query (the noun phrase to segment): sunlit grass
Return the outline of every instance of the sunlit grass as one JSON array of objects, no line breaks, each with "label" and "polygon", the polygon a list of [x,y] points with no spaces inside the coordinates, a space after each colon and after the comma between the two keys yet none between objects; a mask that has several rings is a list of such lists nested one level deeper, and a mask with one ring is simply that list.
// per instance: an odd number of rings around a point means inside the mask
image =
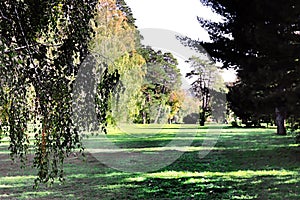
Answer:
[{"label": "sunlit grass", "polygon": [[[2,169],[11,171],[1,171],[0,186],[0,199],[101,199],[105,200],[118,199],[206,199],[210,200],[221,199],[270,199],[278,200],[283,199],[296,200],[300,199],[300,181],[299,177],[300,165],[299,155],[300,151],[299,145],[295,144],[292,135],[284,136],[285,137],[275,135],[275,129],[252,128],[248,129],[224,127],[214,124],[204,127],[198,127],[194,125],[138,125],[133,132],[126,132],[114,127],[109,127],[108,135],[90,136],[90,142],[86,152],[86,158],[82,156],[67,158],[64,166],[66,182],[62,183],[55,182],[53,186],[49,187],[41,185],[36,191],[33,187],[36,171],[19,172],[19,168],[9,162],[8,140],[0,144],[0,163],[7,166]],[[168,151],[183,152],[182,156],[170,165],[154,172],[140,173],[134,173],[118,171],[110,168],[95,159],[89,152],[89,148],[104,154],[108,156],[117,152],[113,149],[107,149],[103,137],[118,146],[120,151],[127,151],[137,153],[154,153]],[[208,155],[200,159],[198,154],[203,150],[211,150],[203,145],[203,141],[215,141],[217,136],[217,142]],[[166,146],[173,140],[177,140],[176,145]],[[192,141],[191,145],[184,145],[184,141]],[[115,162],[123,163],[122,156]],[[132,127],[127,126],[127,130]]]},{"label": "sunlit grass", "polygon": [[19,182],[19,183],[22,182],[27,183],[34,180],[35,178],[35,176],[9,176],[5,177],[0,177],[0,184],[6,183],[4,184]]},{"label": "sunlit grass", "polygon": [[251,196],[249,195],[243,195],[239,196],[232,196],[232,199],[238,200],[241,199],[251,200],[252,199],[257,199],[257,197],[258,195]]},{"label": "sunlit grass", "polygon": [[286,184],[298,184],[300,182],[300,178],[298,177],[296,177],[294,178],[283,182]]},{"label": "sunlit grass", "polygon": [[105,186],[103,185],[97,186],[94,188],[99,189],[104,189],[111,190],[118,189],[131,188],[135,188],[139,187],[139,186],[132,184],[115,184],[113,185],[105,185]]},{"label": "sunlit grass", "polygon": [[299,173],[295,171],[277,170],[261,170],[257,171],[249,170],[244,170],[246,171],[238,170],[240,171],[226,172],[202,172],[176,171],[170,171],[155,173],[150,173],[128,180],[134,180],[134,181],[147,179],[148,178],[170,179],[188,178],[191,177],[196,177],[211,178],[220,177],[224,179],[243,178],[250,178],[262,176],[295,176],[299,175]]},{"label": "sunlit grass", "polygon": [[41,198],[43,197],[47,197],[47,196],[55,194],[55,192],[51,192],[47,191],[40,192],[36,191],[37,192],[26,192],[22,193],[22,196],[21,194],[20,199],[25,199],[32,198],[34,196]]}]

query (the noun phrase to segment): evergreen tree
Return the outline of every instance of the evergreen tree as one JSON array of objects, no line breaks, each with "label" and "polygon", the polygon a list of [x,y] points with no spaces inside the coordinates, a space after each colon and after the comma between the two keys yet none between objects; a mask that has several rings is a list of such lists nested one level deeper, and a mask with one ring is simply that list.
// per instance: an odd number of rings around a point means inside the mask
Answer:
[{"label": "evergreen tree", "polygon": [[[229,96],[230,105],[233,110],[239,110],[237,114],[244,118],[240,113],[247,113],[247,118],[252,118],[256,120],[262,119],[265,116],[274,116],[275,110],[277,115],[278,124],[282,124],[285,117],[299,118],[299,86],[299,50],[300,3],[295,0],[281,1],[260,0],[252,1],[248,0],[244,1],[206,0],[200,0],[204,5],[209,6],[217,13],[225,17],[224,22],[215,22],[199,19],[200,24],[208,30],[212,42],[204,43],[190,40],[186,40],[187,44],[196,47],[201,44],[215,60],[220,61],[224,64],[224,68],[234,67],[238,73],[239,80],[230,91]],[[238,105],[237,92],[248,96],[241,99],[244,102]],[[278,130],[278,134],[285,134],[285,128],[282,125]]]}]

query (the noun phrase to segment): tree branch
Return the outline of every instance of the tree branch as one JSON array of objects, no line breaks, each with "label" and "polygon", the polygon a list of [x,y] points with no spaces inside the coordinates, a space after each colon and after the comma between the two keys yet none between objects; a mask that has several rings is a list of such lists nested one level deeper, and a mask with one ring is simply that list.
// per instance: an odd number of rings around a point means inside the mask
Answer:
[{"label": "tree branch", "polygon": [[15,51],[21,51],[25,49],[29,49],[29,48],[41,45],[41,46],[52,47],[57,47],[63,45],[61,44],[45,44],[37,42],[35,44],[27,45],[19,47],[17,47],[13,49],[4,51],[3,53],[11,53]]},{"label": "tree branch", "polygon": [[14,21],[10,19],[5,16],[4,15],[1,9],[0,8],[0,13],[2,17],[3,18],[9,21],[10,22]]}]

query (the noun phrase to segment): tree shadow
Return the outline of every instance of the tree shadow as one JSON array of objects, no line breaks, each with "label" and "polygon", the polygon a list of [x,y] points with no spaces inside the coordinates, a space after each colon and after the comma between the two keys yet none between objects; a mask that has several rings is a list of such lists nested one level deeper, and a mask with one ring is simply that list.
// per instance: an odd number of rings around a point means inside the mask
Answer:
[{"label": "tree shadow", "polygon": [[[18,172],[18,166],[12,165],[7,154],[0,154],[1,169],[0,188],[0,199],[102,199],[106,200],[111,199],[234,199],[300,199],[300,180],[299,176],[300,166],[300,151],[299,146],[295,145],[291,136],[282,137],[272,134],[272,130],[264,132],[259,130],[246,130],[239,132],[231,132],[227,130],[221,134],[215,148],[205,158],[199,158],[199,151],[184,152],[181,157],[168,166],[153,172],[125,172],[112,169],[104,165],[91,154],[87,153],[86,157],[72,156],[66,159],[65,168],[66,181],[61,184],[57,182],[51,188],[41,185],[38,190],[32,189],[35,171],[30,168],[22,172]],[[191,147],[202,147],[205,134],[202,134],[192,143]],[[147,144],[154,147],[158,147],[158,143],[150,140],[143,143],[140,140],[142,148]],[[140,141],[129,141],[123,141],[124,148],[136,144]],[[120,154],[114,158],[122,162],[123,156]],[[112,157],[113,153],[106,152],[105,156]],[[168,151],[162,151],[162,153],[171,153]],[[156,153],[149,149],[149,153]],[[171,150],[175,153],[180,153],[175,150]]]}]

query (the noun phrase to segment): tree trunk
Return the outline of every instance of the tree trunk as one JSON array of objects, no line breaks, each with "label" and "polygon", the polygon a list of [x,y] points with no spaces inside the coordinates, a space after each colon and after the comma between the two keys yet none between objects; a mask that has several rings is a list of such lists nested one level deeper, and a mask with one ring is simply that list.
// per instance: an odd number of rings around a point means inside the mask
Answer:
[{"label": "tree trunk", "polygon": [[155,121],[154,119],[154,124],[157,124],[160,116],[161,115],[162,105],[161,103],[159,107],[158,114],[156,116]]},{"label": "tree trunk", "polygon": [[200,112],[200,115],[199,119],[200,123],[200,126],[204,126],[205,124],[205,111],[201,111],[203,112]]},{"label": "tree trunk", "polygon": [[142,111],[142,116],[143,124],[146,124],[147,120],[147,116],[145,111]]},{"label": "tree trunk", "polygon": [[277,133],[279,135],[286,135],[286,129],[284,125],[284,121],[285,121],[283,113],[277,108],[275,110],[276,115],[276,119]]}]

